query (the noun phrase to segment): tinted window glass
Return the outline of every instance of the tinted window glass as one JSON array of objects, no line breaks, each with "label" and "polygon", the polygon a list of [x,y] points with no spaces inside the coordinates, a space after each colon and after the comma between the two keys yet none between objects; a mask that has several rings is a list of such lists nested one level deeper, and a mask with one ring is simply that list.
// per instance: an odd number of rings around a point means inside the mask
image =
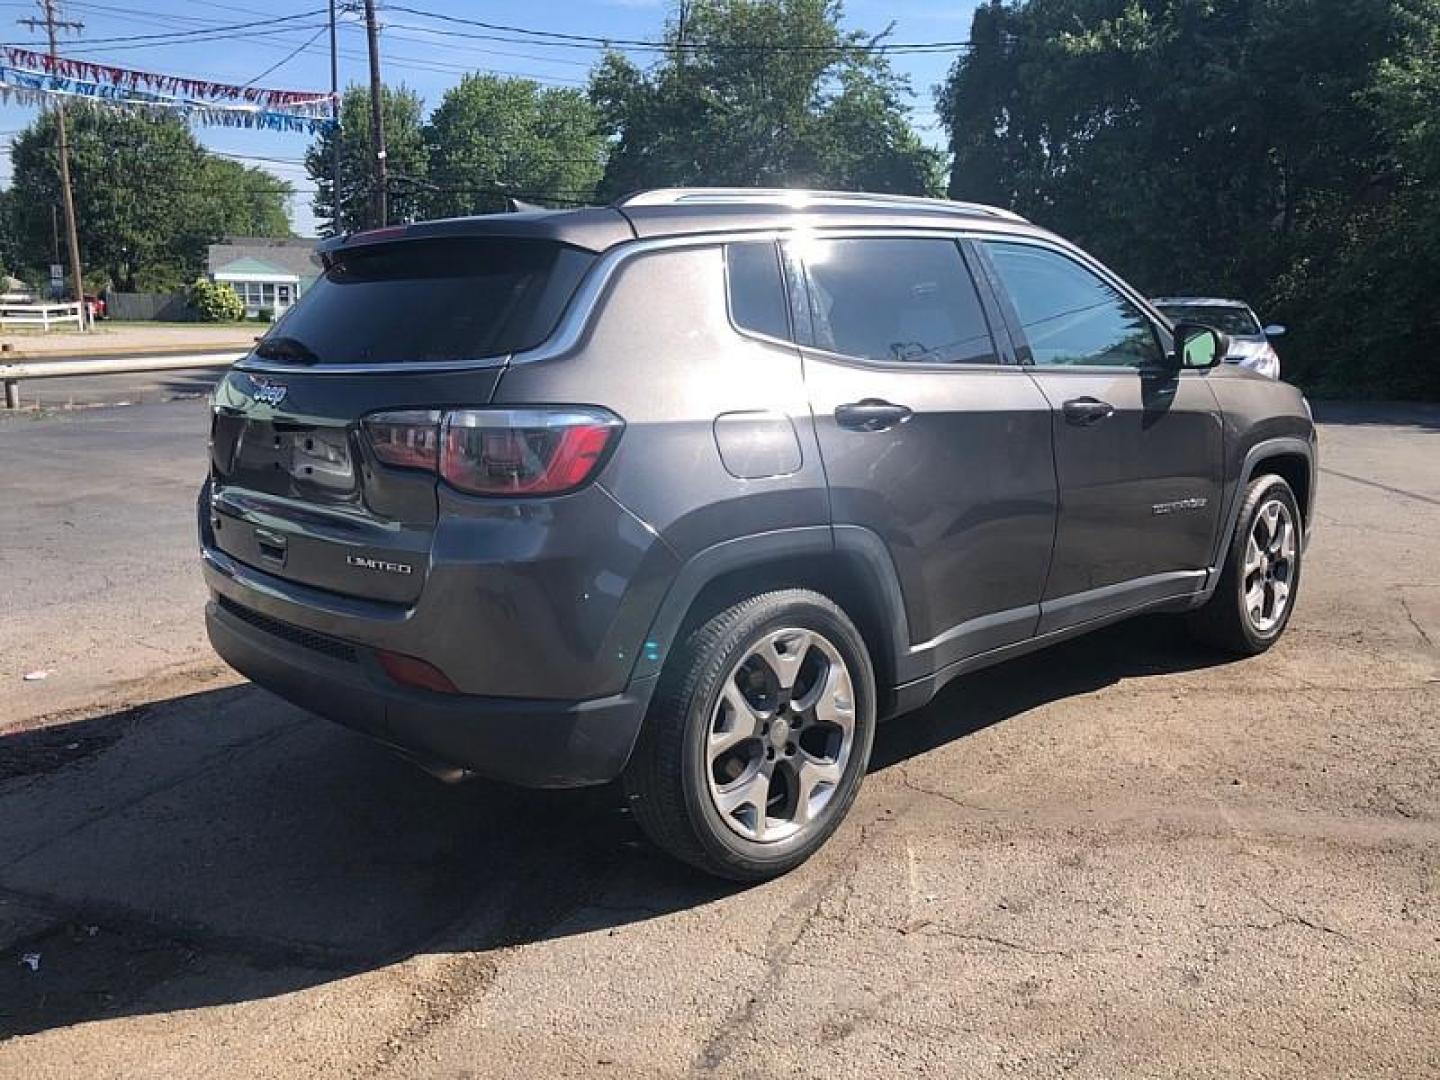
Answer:
[{"label": "tinted window glass", "polygon": [[594,255],[546,241],[464,239],[408,241],[344,252],[256,346],[256,354],[267,359],[308,364],[350,364],[451,361],[499,355],[539,345],[552,331]]},{"label": "tinted window glass", "polygon": [[795,245],[805,262],[810,290],[814,345],[838,353],[882,362],[949,363],[996,363],[993,344],[974,284],[955,243],[940,239],[840,239],[807,241]]},{"label": "tinted window glass", "polygon": [[788,316],[777,251],[774,243],[758,243],[732,244],[726,247],[727,273],[731,313],[736,326],[750,331],[788,340],[790,336]]},{"label": "tinted window glass", "polygon": [[1160,362],[1162,356],[1151,326],[1141,310],[1100,277],[1069,258],[1049,250],[1024,244],[986,243],[987,247],[1022,326],[1035,363],[1042,365],[1138,366]]},{"label": "tinted window glass", "polygon": [[1263,332],[1258,320],[1248,308],[1218,305],[1179,305],[1167,304],[1158,306],[1162,313],[1174,323],[1185,321],[1202,323],[1233,336],[1262,336]]}]

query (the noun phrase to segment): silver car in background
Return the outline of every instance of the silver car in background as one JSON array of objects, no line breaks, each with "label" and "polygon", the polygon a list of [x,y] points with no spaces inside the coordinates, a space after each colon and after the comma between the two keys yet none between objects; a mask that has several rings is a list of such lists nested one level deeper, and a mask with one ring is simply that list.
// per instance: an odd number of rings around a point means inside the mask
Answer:
[{"label": "silver car in background", "polygon": [[1285,334],[1285,327],[1277,324],[1263,326],[1253,309],[1242,300],[1187,297],[1154,298],[1152,302],[1172,323],[1193,322],[1211,326],[1228,335],[1231,343],[1226,362],[1240,365],[1273,379],[1280,378],[1279,358],[1269,339]]}]

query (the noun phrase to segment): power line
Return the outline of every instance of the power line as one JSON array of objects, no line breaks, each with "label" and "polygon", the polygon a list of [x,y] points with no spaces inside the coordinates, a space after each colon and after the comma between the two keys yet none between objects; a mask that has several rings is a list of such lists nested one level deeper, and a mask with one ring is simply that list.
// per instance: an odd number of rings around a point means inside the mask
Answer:
[{"label": "power line", "polygon": [[[543,74],[490,67],[478,68],[474,66],[449,63],[396,54],[387,54],[387,65],[439,74],[466,74],[481,71],[509,77],[524,78],[541,83],[582,87],[587,84],[582,80],[574,80]],[[178,41],[160,41],[108,47],[106,51],[158,48],[177,45],[185,46],[194,45],[198,39],[193,39]],[[221,38],[232,38],[284,49],[288,45],[260,41],[249,34],[237,34],[220,35]],[[329,50],[314,47],[314,37],[308,42],[302,43],[296,51],[315,54]],[[277,35],[312,29],[309,25],[261,32]],[[364,60],[365,54],[355,50],[340,49],[339,54],[347,59]],[[86,59],[91,63],[106,64],[104,60],[67,56],[72,59]],[[328,24],[321,24],[317,29],[316,37],[327,28]]]},{"label": "power line", "polygon": [[494,37],[490,35],[467,35],[452,31],[457,36],[474,36],[481,39],[507,41],[541,46],[595,49],[620,48],[657,51],[687,50],[701,51],[825,53],[854,52],[903,53],[964,51],[972,47],[969,41],[889,42],[874,41],[866,45],[854,42],[836,44],[758,43],[688,41],[663,41],[617,38],[539,30],[507,24],[495,23],[390,3],[387,9],[447,23],[475,27],[494,33],[523,35],[519,38]]},{"label": "power line", "polygon": [[[195,151],[174,149],[173,156],[180,157],[189,154],[211,155],[217,157],[242,161],[255,161],[280,165],[306,166],[307,162],[304,158],[292,158],[263,155],[246,154],[217,150],[201,146]],[[120,151],[132,151],[145,154],[147,159],[171,153],[171,148],[162,149],[129,144],[112,145],[108,149]],[[0,155],[14,156],[14,147],[0,147]]]},{"label": "power line", "polygon": [[[276,23],[292,22],[325,14],[325,9],[317,9],[312,11],[286,16],[278,16],[270,19],[220,25],[210,28],[156,34],[128,35],[109,38],[88,39],[87,45],[107,45],[167,38],[187,38],[200,37],[225,31],[254,31],[256,27],[270,26]],[[22,46],[25,42],[6,42],[0,44]]]},{"label": "power line", "polygon": [[[413,29],[432,36],[434,31],[427,28],[398,23],[387,23],[384,28],[392,37],[450,51],[536,60],[549,64],[589,68],[591,61],[489,48],[470,44],[462,45],[433,40],[433,36],[422,37],[411,34],[397,33],[397,29]],[[72,0],[72,6],[88,11],[123,15],[127,20],[157,26],[168,26],[177,21],[214,28],[221,20],[185,15],[168,15],[163,19],[135,13],[128,9],[88,1]],[[204,6],[232,12],[231,6],[207,2]],[[284,48],[277,43],[257,40],[255,44],[262,44],[272,48]],[[359,30],[359,23],[348,21],[341,24]],[[190,0],[197,4],[201,0]]]},{"label": "power line", "polygon": [[[118,43],[109,45],[106,39],[91,39],[86,42],[87,46],[99,46],[108,52],[141,50],[174,46],[189,46],[223,40],[241,40],[259,43],[259,37],[273,37],[313,29],[322,24],[313,22],[278,28],[196,32],[191,36],[161,40],[119,39],[107,39]],[[279,47],[283,48],[289,43],[281,43]],[[161,39],[165,35],[155,35]]]},{"label": "power line", "polygon": [[248,81],[240,85],[247,88],[252,86],[288,63],[317,40],[322,35],[330,29],[328,23],[316,31],[314,35],[301,45]]}]

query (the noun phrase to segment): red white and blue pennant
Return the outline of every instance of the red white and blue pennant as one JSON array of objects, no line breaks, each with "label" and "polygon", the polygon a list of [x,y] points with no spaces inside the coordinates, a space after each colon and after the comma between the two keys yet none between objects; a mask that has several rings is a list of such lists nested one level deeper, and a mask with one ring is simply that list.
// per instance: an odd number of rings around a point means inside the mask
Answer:
[{"label": "red white and blue pennant", "polygon": [[112,66],[91,61],[51,57],[47,54],[17,47],[0,48],[0,99],[38,105],[57,98],[113,107],[173,114],[199,124],[315,133],[330,128],[331,94],[241,86]]}]

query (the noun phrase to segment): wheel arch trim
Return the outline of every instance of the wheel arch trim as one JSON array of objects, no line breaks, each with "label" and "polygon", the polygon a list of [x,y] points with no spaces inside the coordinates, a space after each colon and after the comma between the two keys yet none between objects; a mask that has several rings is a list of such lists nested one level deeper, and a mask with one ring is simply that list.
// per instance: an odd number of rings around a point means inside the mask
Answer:
[{"label": "wheel arch trim", "polygon": [[[910,656],[909,623],[897,573],[882,539],[865,527],[818,525],[782,529],[730,539],[704,549],[683,562],[653,619],[632,673],[632,682],[657,676],[693,608],[706,589],[730,575],[751,571],[759,575],[772,568],[807,560],[822,560],[831,566],[849,564],[851,586],[866,597],[872,619],[878,621],[873,637],[884,653],[873,658],[877,671],[877,686],[882,694],[891,688],[882,684],[881,674],[893,686],[925,674]],[[858,624],[863,620],[853,611],[847,612]]]},{"label": "wheel arch trim", "polygon": [[1227,507],[1222,520],[1223,527],[1217,536],[1211,563],[1208,593],[1218,581],[1243,502],[1244,491],[1259,465],[1268,459],[1285,456],[1300,456],[1306,461],[1309,474],[1309,488],[1304,505],[1300,507],[1302,520],[1305,524],[1304,536],[1308,540],[1311,515],[1316,496],[1315,485],[1316,473],[1315,448],[1311,441],[1295,436],[1282,436],[1263,440],[1250,447],[1246,453],[1228,496]]}]

